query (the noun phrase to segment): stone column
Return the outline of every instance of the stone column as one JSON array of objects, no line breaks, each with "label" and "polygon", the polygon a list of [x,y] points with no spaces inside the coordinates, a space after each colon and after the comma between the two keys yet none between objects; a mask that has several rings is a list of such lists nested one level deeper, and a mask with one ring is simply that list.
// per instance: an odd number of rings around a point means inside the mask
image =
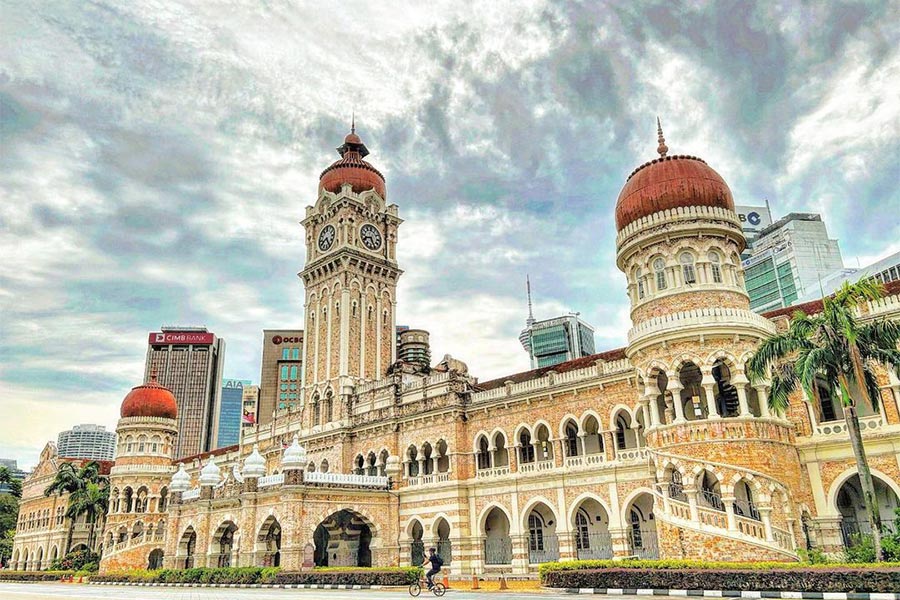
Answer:
[{"label": "stone column", "polygon": [[687,498],[690,510],[691,520],[696,523],[700,522],[698,503],[698,489],[692,485],[690,486],[684,486],[683,490]]},{"label": "stone column", "polygon": [[722,496],[722,500],[725,509],[727,520],[728,529],[731,531],[737,531],[737,524],[733,504],[736,498],[732,495],[728,496]]},{"label": "stone column", "polygon": [[740,416],[743,417],[752,416],[749,407],[746,388],[749,383],[749,381],[743,372],[738,372],[731,382],[736,387],[740,409]]},{"label": "stone column", "polygon": [[702,371],[702,376],[701,385],[705,392],[706,404],[707,402],[708,419],[717,419],[721,418],[718,412],[717,408],[714,388],[716,384],[715,378],[712,374],[712,367],[704,367]]},{"label": "stone column", "polygon": [[771,418],[771,414],[768,402],[768,389],[769,385],[767,381],[754,386],[757,392],[760,409],[762,418]]},{"label": "stone column", "polygon": [[586,432],[580,431],[577,435],[578,440],[578,444],[581,449],[580,455],[585,458],[587,454],[586,443]]},{"label": "stone column", "polygon": [[646,388],[644,397],[647,401],[650,413],[650,418],[648,422],[648,430],[663,424],[661,421],[658,407],[657,398],[659,394],[658,390],[654,390],[648,387]]},{"label": "stone column", "polygon": [[760,515],[764,528],[766,540],[771,542],[774,541],[774,537],[771,519],[772,506],[768,506],[766,507],[758,507]]},{"label": "stone column", "polygon": [[673,373],[669,375],[669,381],[666,392],[671,394],[675,415],[674,423],[682,423],[686,421],[684,411],[683,402],[681,398],[681,392],[684,388],[680,381],[677,378],[677,373]]}]

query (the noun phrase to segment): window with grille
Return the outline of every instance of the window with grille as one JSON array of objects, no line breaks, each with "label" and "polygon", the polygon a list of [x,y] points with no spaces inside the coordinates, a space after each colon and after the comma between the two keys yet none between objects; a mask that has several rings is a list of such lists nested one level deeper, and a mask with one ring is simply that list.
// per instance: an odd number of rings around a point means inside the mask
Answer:
[{"label": "window with grille", "polygon": [[718,254],[712,251],[710,251],[708,255],[708,259],[710,262],[711,273],[713,282],[716,283],[722,283],[722,275],[721,271],[720,258]]},{"label": "window with grille", "polygon": [[682,267],[683,278],[685,283],[690,284],[696,283],[696,276],[693,257],[689,252],[685,252],[680,255],[680,260]]},{"label": "window with grille", "polygon": [[658,290],[663,290],[667,288],[667,284],[665,272],[665,262],[662,258],[658,258],[653,262],[653,267],[655,272],[656,286]]}]

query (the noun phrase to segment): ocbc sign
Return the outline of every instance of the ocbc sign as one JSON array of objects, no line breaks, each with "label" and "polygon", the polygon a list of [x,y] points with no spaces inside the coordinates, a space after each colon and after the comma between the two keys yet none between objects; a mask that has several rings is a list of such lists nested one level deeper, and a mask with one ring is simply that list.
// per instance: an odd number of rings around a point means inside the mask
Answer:
[{"label": "ocbc sign", "polygon": [[274,335],[272,339],[272,344],[279,345],[283,343],[302,343],[302,337],[283,337],[278,335]]}]

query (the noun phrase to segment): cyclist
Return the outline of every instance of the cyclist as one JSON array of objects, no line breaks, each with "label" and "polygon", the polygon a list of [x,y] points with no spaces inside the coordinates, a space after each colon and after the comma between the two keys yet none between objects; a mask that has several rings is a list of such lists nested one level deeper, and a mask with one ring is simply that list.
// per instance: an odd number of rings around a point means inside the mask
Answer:
[{"label": "cyclist", "polygon": [[430,566],[430,567],[426,574],[426,578],[429,591],[434,587],[433,577],[440,572],[444,561],[437,553],[436,548],[432,547],[428,551],[428,555],[423,562],[422,567]]}]

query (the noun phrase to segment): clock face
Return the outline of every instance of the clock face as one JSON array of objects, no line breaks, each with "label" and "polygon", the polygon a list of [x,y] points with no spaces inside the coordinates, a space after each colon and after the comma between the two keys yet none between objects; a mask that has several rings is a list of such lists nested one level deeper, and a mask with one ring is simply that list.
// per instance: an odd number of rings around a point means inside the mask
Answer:
[{"label": "clock face", "polygon": [[381,246],[382,242],[382,238],[380,233],[376,227],[370,224],[366,224],[361,229],[360,233],[363,243],[368,250],[378,250]]},{"label": "clock face", "polygon": [[327,251],[333,244],[335,237],[335,229],[332,225],[328,225],[321,230],[318,241],[318,246],[320,251]]}]

